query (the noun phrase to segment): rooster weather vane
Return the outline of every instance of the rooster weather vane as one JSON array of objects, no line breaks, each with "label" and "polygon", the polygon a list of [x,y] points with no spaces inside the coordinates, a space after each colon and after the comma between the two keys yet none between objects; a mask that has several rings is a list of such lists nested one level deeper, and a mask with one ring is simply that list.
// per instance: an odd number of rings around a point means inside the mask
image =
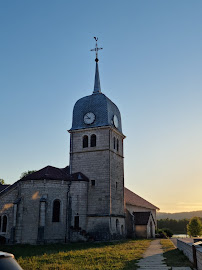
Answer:
[{"label": "rooster weather vane", "polygon": [[98,56],[98,51],[104,49],[102,48],[98,48],[98,47],[97,43],[98,39],[99,38],[95,37],[94,38],[96,42],[95,48],[90,50],[91,51],[95,51],[96,52],[96,56],[95,61],[98,62],[99,61]]}]

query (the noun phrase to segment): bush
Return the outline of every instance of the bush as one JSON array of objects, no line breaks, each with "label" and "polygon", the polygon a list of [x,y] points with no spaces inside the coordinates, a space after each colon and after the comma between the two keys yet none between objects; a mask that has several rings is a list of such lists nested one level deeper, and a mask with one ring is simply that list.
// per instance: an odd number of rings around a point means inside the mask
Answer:
[{"label": "bush", "polygon": [[167,234],[161,229],[157,229],[156,239],[157,238],[163,238],[163,239],[167,238]]},{"label": "bush", "polygon": [[157,234],[159,234],[161,238],[163,238],[172,237],[173,233],[169,228],[162,228],[164,229],[159,229],[157,230]]},{"label": "bush", "polygon": [[173,236],[173,232],[168,228],[163,228],[162,231],[165,232],[168,237],[172,237]]}]

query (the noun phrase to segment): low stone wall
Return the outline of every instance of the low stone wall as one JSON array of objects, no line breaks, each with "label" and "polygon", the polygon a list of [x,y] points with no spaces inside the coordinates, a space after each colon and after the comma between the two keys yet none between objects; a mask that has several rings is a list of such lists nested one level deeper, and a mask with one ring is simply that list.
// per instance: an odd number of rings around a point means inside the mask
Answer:
[{"label": "low stone wall", "polygon": [[[185,240],[181,240],[177,239],[177,248],[183,252],[193,264],[194,263],[193,250],[193,246],[192,248],[193,242],[188,242]],[[202,270],[202,246],[196,246],[196,252],[197,268],[198,270]]]},{"label": "low stone wall", "polygon": [[197,264],[197,268],[198,270],[202,270],[202,247],[196,249]]},{"label": "low stone wall", "polygon": [[194,243],[190,242],[187,242],[177,239],[177,248],[182,251],[183,251],[183,253],[187,256],[189,260],[193,263],[193,257],[192,244]]}]

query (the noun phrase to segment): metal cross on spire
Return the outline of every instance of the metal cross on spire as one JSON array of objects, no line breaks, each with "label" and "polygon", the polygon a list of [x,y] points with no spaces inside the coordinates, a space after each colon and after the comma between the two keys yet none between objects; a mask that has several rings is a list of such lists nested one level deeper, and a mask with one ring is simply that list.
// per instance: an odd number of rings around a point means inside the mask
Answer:
[{"label": "metal cross on spire", "polygon": [[93,49],[91,49],[91,51],[95,51],[96,53],[96,57],[95,61],[98,62],[99,61],[98,56],[98,51],[104,49],[102,48],[98,48],[98,47],[97,43],[98,39],[99,38],[95,37],[94,38],[96,42],[95,48]]}]

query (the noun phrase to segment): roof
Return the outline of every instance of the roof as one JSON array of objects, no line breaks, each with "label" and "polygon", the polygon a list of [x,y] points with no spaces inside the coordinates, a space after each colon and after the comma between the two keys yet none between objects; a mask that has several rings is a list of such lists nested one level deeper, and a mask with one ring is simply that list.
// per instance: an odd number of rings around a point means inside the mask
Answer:
[{"label": "roof", "polygon": [[0,196],[15,187],[20,181],[35,180],[56,180],[75,181],[89,181],[89,180],[85,175],[80,172],[74,173],[75,174],[70,174],[70,171],[69,166],[68,166],[64,168],[58,168],[50,166],[47,166],[43,168],[42,169],[30,174],[15,182],[14,184],[10,185],[1,185],[0,183]]},{"label": "roof", "polygon": [[[116,115],[118,119],[118,125],[117,130],[122,133],[121,115],[119,110],[117,106],[106,96],[102,93],[100,92],[96,92],[91,95],[83,97],[76,102],[74,106],[73,113],[72,127],[71,130],[75,130],[96,127],[109,126],[113,126],[114,128],[113,120],[113,116]],[[84,121],[84,115],[89,112],[92,112],[95,116],[95,121],[91,124],[85,124]]]},{"label": "roof", "polygon": [[151,212],[133,212],[134,220],[134,224],[137,225],[147,225],[149,220],[149,218],[151,214]]},{"label": "roof", "polygon": [[146,200],[136,194],[130,190],[126,188],[124,188],[125,203],[128,204],[136,206],[138,206],[150,209],[160,210],[160,209]]},{"label": "roof", "polygon": [[11,185],[6,185],[0,184],[0,192],[4,190],[5,189]]},{"label": "roof", "polygon": [[47,166],[33,173],[27,175],[21,179],[22,181],[27,180],[70,180],[71,177],[69,172],[69,168],[68,166],[62,169],[50,166]]}]

